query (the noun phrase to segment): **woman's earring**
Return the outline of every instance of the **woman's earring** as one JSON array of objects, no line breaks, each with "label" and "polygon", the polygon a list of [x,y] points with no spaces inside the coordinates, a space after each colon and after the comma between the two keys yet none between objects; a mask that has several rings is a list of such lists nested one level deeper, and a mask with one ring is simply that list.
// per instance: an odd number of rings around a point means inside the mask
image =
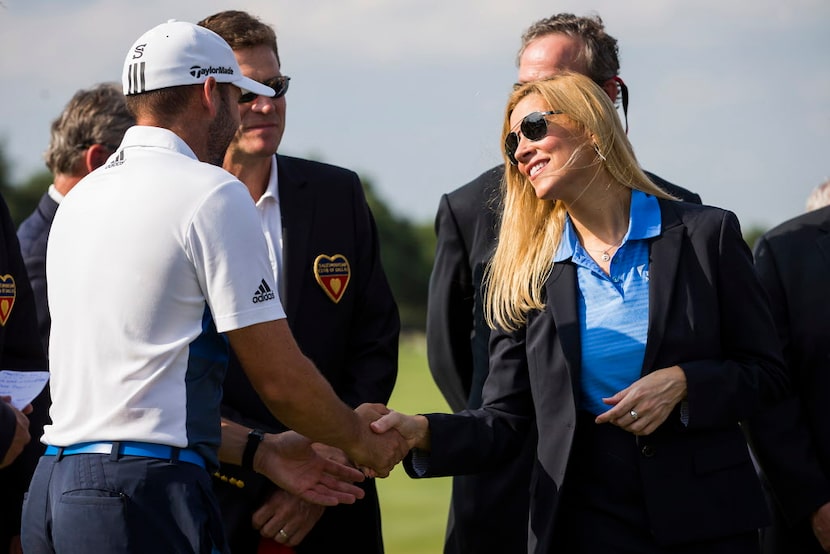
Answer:
[{"label": "woman's earring", "polygon": [[598,145],[595,142],[593,145],[595,151],[598,156],[603,162],[606,161],[606,157],[603,155],[599,149]]}]

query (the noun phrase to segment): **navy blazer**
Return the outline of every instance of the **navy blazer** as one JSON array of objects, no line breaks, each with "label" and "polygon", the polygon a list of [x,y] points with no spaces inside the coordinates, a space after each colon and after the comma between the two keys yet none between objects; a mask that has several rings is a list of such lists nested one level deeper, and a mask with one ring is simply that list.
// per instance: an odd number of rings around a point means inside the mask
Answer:
[{"label": "navy blazer", "polygon": [[[20,251],[19,241],[5,200],[0,194],[0,282],[2,286],[4,301],[0,315],[0,369],[25,370],[47,370],[47,363],[38,332],[32,291]],[[0,486],[4,515],[0,520],[0,551],[4,551],[11,537],[20,534],[22,501],[37,462],[45,447],[39,441],[44,425],[48,423],[49,392],[48,387],[32,402],[33,410],[28,417],[31,440],[12,464],[0,470]],[[16,425],[16,416],[9,404],[0,400],[0,459],[6,454],[13,438]]]},{"label": "navy blazer", "polygon": [[491,257],[496,238],[500,206],[500,185],[503,174],[503,166],[497,166],[487,171],[471,182],[441,197],[434,224],[437,239],[435,257],[430,278],[426,328],[428,363],[434,380],[453,411],[479,407],[481,402],[481,389],[487,374],[489,330],[484,317],[481,285],[486,265]]},{"label": "navy blazer", "polygon": [[[788,384],[770,311],[752,266],[751,252],[742,238],[737,218],[729,211],[660,199],[662,233],[650,241],[649,327],[642,374],[679,364],[687,375],[688,426],[681,423],[678,408],[654,434],[636,439],[642,454],[639,460],[651,531],[659,543],[667,545],[709,539],[753,530],[767,523],[769,516],[739,422],[782,396]],[[576,423],[580,385],[581,351],[578,318],[576,268],[571,262],[556,263],[545,285],[546,309],[529,314],[526,326],[516,333],[493,332],[490,345],[490,373],[484,387],[484,408],[455,414],[429,414],[432,447],[425,476],[451,475],[492,469],[510,459],[534,421],[538,429],[535,468],[531,479],[529,552],[548,552],[554,540],[558,492],[565,480]],[[406,469],[414,475],[409,458]]]},{"label": "navy blazer", "polygon": [[[381,264],[377,229],[357,175],[349,170],[313,161],[278,155],[278,179],[280,207],[283,223],[283,262],[280,280],[281,296],[291,330],[302,352],[311,359],[342,400],[353,407],[366,402],[387,404],[396,380],[400,323],[398,310]],[[327,508],[322,518],[297,548],[297,552],[333,552],[350,544],[357,552],[382,552],[380,516],[374,480],[368,480],[363,484],[367,496],[355,504]],[[274,488],[270,482],[242,473],[238,466],[223,464],[222,472],[232,477],[241,475],[246,484],[245,491],[215,480],[215,488],[219,497],[234,552],[255,552],[258,533],[250,526],[250,515]],[[224,384],[223,414],[238,422],[270,432],[278,432],[287,428],[271,415],[248,380],[236,357],[232,354]],[[315,279],[314,262],[318,255],[346,257],[351,270],[350,279],[338,302],[334,302]],[[242,508],[243,514],[231,516],[232,511]]]},{"label": "navy blazer", "polygon": [[22,222],[17,230],[21,251],[34,295],[39,332],[45,348],[48,352],[48,346],[51,321],[48,304],[46,276],[46,255],[48,235],[59,204],[46,193],[41,198],[34,212]]},{"label": "navy blazer", "polygon": [[789,546],[786,551],[821,551],[809,524],[809,517],[817,509],[830,500],[830,418],[827,414],[827,397],[830,392],[830,286],[827,279],[830,274],[830,206],[797,216],[775,227],[761,237],[755,247],[756,266],[762,283],[767,291],[793,384],[793,394],[779,405],[753,419],[749,428],[754,448],[774,494],[775,506],[794,528],[790,540],[801,540],[804,547]]},{"label": "navy blazer", "polygon": [[[302,352],[311,359],[345,402],[354,407],[365,402],[388,403],[397,375],[398,340],[400,329],[398,310],[381,263],[377,230],[357,175],[349,170],[317,162],[279,155],[278,159],[280,207],[283,221],[283,273],[280,277],[281,297],[290,328]],[[223,403],[275,430],[284,429],[261,401],[234,358],[226,378]],[[332,301],[315,279],[313,265],[315,258],[321,254],[326,256],[343,255],[351,266],[350,280],[339,302]]]}]

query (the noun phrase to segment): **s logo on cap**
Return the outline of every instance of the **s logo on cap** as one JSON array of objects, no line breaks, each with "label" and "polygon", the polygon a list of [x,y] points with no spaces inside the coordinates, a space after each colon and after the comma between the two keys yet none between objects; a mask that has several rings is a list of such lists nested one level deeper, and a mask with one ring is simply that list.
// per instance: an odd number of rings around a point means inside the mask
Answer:
[{"label": "s logo on cap", "polygon": [[135,46],[133,50],[134,54],[133,53],[132,59],[137,59],[142,57],[144,53],[144,49],[146,46],[146,44],[140,44]]}]

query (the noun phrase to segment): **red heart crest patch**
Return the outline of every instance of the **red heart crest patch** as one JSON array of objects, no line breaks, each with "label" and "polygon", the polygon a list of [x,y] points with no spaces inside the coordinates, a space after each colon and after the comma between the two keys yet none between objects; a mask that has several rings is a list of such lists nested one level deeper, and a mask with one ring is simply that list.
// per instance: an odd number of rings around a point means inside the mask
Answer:
[{"label": "red heart crest patch", "polygon": [[331,256],[321,254],[314,259],[313,269],[316,281],[333,302],[338,303],[342,297],[350,281],[350,266],[348,261],[344,255],[338,254]]},{"label": "red heart crest patch", "polygon": [[16,287],[14,279],[11,275],[8,274],[0,276],[0,325],[5,326],[5,325],[9,318],[16,299]]}]

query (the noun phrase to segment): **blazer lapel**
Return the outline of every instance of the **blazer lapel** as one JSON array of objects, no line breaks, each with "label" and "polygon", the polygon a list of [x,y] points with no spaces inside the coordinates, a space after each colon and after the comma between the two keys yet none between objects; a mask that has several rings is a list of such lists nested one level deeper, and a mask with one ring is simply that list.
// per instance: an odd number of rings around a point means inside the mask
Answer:
[{"label": "blazer lapel", "polygon": [[567,261],[555,263],[546,284],[547,302],[548,310],[553,320],[556,332],[569,367],[575,398],[579,399],[580,391],[581,343],[579,331],[579,320],[577,306],[577,297],[576,268],[573,263]]},{"label": "blazer lapel", "polygon": [[648,337],[644,357],[642,374],[648,373],[654,364],[662,342],[666,325],[679,261],[682,251],[685,228],[668,201],[661,201],[662,227],[661,234],[652,240],[650,245],[649,266],[649,306]]},{"label": "blazer lapel", "polygon": [[297,301],[299,297],[299,289],[304,281],[303,271],[312,271],[308,245],[313,224],[313,195],[307,180],[289,158],[277,155],[278,165],[278,184],[280,208],[282,219],[283,243],[283,262],[279,285],[283,305],[289,321],[293,320],[299,308]]}]

